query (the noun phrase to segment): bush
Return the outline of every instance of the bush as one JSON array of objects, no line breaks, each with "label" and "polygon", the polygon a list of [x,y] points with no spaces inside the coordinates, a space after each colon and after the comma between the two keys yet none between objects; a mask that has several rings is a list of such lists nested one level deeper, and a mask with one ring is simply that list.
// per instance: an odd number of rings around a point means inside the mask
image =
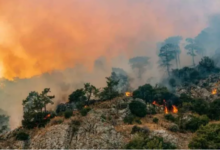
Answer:
[{"label": "bush", "polygon": [[120,103],[122,104],[118,104],[116,107],[117,109],[122,110],[127,108],[128,104],[126,103]]},{"label": "bush", "polygon": [[203,126],[202,125],[196,133],[196,134],[190,142],[188,147],[191,149],[219,149],[220,147],[219,143],[220,133],[220,124],[208,124],[210,125]]},{"label": "bush", "polygon": [[85,91],[82,89],[78,89],[75,91],[70,95],[69,96],[69,100],[70,104],[72,102],[87,101],[85,100],[87,99],[85,95]]},{"label": "bush", "polygon": [[220,108],[219,110],[220,106],[220,99],[218,99],[214,100],[214,101],[210,103],[210,107],[209,112],[208,114],[209,118],[216,120],[219,120],[220,118]]},{"label": "bush", "polygon": [[125,124],[132,124],[135,118],[136,117],[131,114],[129,114],[125,116],[123,120]]},{"label": "bush", "polygon": [[138,124],[142,124],[141,120],[139,119],[141,118],[135,118],[135,122]]},{"label": "bush", "polygon": [[22,131],[18,132],[16,136],[16,140],[23,141],[25,141],[29,139],[29,134],[26,133]]},{"label": "bush", "polygon": [[145,117],[147,113],[146,105],[141,102],[137,101],[133,101],[129,104],[129,108],[132,114],[134,114],[136,116],[141,117]]},{"label": "bush", "polygon": [[68,110],[64,113],[64,117],[67,119],[68,119],[73,116],[73,111],[72,110]]},{"label": "bush", "polygon": [[159,119],[155,117],[154,119],[153,117],[153,122],[157,124],[159,120]]},{"label": "bush", "polygon": [[194,101],[193,104],[193,112],[195,112],[201,115],[206,114],[209,112],[209,103],[206,101],[202,99],[198,99]]},{"label": "bush", "polygon": [[140,135],[132,139],[125,147],[127,149],[177,149],[175,148],[177,147],[172,144],[168,142],[164,142],[163,138],[161,137],[153,136],[155,137],[149,137],[142,134],[142,136],[140,133]]},{"label": "bush", "polygon": [[209,118],[208,117],[204,115],[204,116],[199,117],[191,116],[191,118],[187,123],[186,121],[185,129],[190,131],[193,132],[195,132],[198,128],[199,130],[199,127],[203,125],[203,126],[208,124],[209,120]]},{"label": "bush", "polygon": [[24,113],[24,118],[26,119],[22,120],[22,124],[24,128],[31,129],[35,128],[36,127],[45,127],[47,123],[49,123],[51,118],[51,114],[48,112],[37,112],[39,113],[30,114],[26,113],[25,115]]},{"label": "bush", "polygon": [[174,124],[172,124],[171,126],[170,124],[169,130],[173,132],[178,132],[179,130],[179,129],[178,125]]},{"label": "bush", "polygon": [[88,112],[92,109],[88,107],[87,108],[83,108],[80,112],[81,115],[83,116],[87,116]]},{"label": "bush", "polygon": [[142,128],[137,126],[133,126],[131,133],[131,134],[140,133],[145,134],[145,135],[150,133],[150,130],[146,127]]},{"label": "bush", "polygon": [[166,120],[174,122],[176,120],[174,116],[171,114],[167,114],[164,116]]}]

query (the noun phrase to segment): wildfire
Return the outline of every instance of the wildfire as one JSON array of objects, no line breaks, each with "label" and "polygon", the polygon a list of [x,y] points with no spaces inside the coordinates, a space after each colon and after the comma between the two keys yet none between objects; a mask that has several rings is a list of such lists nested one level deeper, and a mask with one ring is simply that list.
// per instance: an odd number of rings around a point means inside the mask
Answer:
[{"label": "wildfire", "polygon": [[49,114],[43,119],[45,120],[51,117],[51,115]]},{"label": "wildfire", "polygon": [[213,89],[212,92],[213,95],[217,94],[217,89]]},{"label": "wildfire", "polygon": [[172,105],[173,109],[173,113],[178,113],[178,110],[176,106],[174,105]]},{"label": "wildfire", "polygon": [[132,93],[131,92],[127,92],[124,94],[128,97],[131,97],[132,95]]},{"label": "wildfire", "polygon": [[158,106],[162,106],[164,105],[160,105],[155,101],[154,100],[152,104]]},{"label": "wildfire", "polygon": [[165,105],[165,111],[164,109],[166,115],[167,113],[168,115],[168,109]]},{"label": "wildfire", "polygon": [[[164,100],[163,99],[164,105],[160,105],[155,101],[152,102],[153,105],[160,106],[164,106],[164,110],[165,114],[168,114],[169,113],[168,109],[166,105],[166,101]],[[178,110],[176,106],[174,105],[172,105],[172,112],[174,113],[178,113]]]},{"label": "wildfire", "polygon": [[88,108],[87,104],[85,107],[84,105],[84,108]]}]

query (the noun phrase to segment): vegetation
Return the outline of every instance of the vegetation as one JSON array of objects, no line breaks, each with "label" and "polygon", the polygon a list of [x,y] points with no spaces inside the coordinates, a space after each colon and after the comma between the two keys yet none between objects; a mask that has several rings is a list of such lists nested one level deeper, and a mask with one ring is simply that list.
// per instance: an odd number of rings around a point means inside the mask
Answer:
[{"label": "vegetation", "polygon": [[189,148],[192,149],[219,149],[220,147],[219,143],[220,135],[220,124],[208,124],[210,125],[203,126],[202,125],[196,133],[196,134],[193,138],[189,144]]},{"label": "vegetation", "polygon": [[177,147],[172,144],[168,142],[165,142],[163,138],[155,136],[154,137],[150,137],[147,135],[139,134],[139,135],[132,139],[125,147],[127,149],[177,149],[175,148]]},{"label": "vegetation", "polygon": [[133,101],[129,104],[129,108],[132,114],[138,117],[145,117],[147,114],[147,110],[146,105],[141,102],[137,101]]},{"label": "vegetation", "polygon": [[106,77],[107,81],[107,86],[106,88],[105,86],[99,95],[102,100],[111,100],[116,97],[119,96],[119,92],[116,90],[117,84],[118,86],[119,81],[117,81],[110,77]]},{"label": "vegetation", "polygon": [[29,93],[29,96],[24,100],[23,101],[23,105],[24,113],[22,123],[23,127],[26,128],[30,129],[36,127],[43,127],[48,123],[51,118],[51,114],[46,109],[46,105],[49,104],[53,104],[52,99],[56,97],[52,96],[48,96],[47,94],[51,91],[49,90],[51,89],[47,88],[43,90],[41,94],[36,93],[38,92],[33,92]]},{"label": "vegetation", "polygon": [[137,126],[133,126],[131,133],[131,134],[140,133],[146,135],[147,135],[151,132],[150,131],[147,127],[142,128]]},{"label": "vegetation", "polygon": [[80,113],[82,116],[86,116],[91,109],[92,108],[87,107],[85,108],[83,108],[80,112]]},{"label": "vegetation", "polygon": [[189,121],[187,121],[185,125],[185,129],[190,131],[193,132],[194,132],[199,129],[200,126],[204,126],[208,124],[209,122],[209,118],[206,116],[197,117],[195,116],[189,116],[191,117]]},{"label": "vegetation", "polygon": [[23,141],[25,141],[29,139],[29,134],[28,134],[23,131],[19,131],[21,132],[18,132],[16,136],[16,140]]},{"label": "vegetation", "polygon": [[135,116],[131,114],[129,114],[125,116],[123,120],[125,124],[133,124],[134,120],[135,120]]},{"label": "vegetation", "polygon": [[68,110],[64,113],[64,117],[67,119],[68,119],[73,116],[73,111],[72,110]]},{"label": "vegetation", "polygon": [[167,114],[163,116],[165,117],[165,119],[169,121],[175,122],[176,118],[171,114]]},{"label": "vegetation", "polygon": [[81,101],[86,101],[87,98],[86,98],[84,89],[78,89],[72,93],[69,97],[69,102],[76,102],[74,103]]},{"label": "vegetation", "polygon": [[159,119],[155,117],[154,119],[153,117],[153,122],[157,124],[159,121]]},{"label": "vegetation", "polygon": [[9,130],[9,117],[5,115],[1,114],[3,115],[0,115],[0,134],[4,133]]}]

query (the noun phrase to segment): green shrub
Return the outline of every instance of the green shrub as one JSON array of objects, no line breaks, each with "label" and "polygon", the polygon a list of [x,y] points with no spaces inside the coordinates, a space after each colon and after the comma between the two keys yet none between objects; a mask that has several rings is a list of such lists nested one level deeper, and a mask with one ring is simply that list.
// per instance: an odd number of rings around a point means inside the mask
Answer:
[{"label": "green shrub", "polygon": [[135,118],[136,117],[131,114],[129,114],[125,116],[123,120],[125,124],[132,124]]},{"label": "green shrub", "polygon": [[68,119],[73,116],[73,111],[71,110],[67,110],[64,114],[65,118]]},{"label": "green shrub", "polygon": [[29,134],[26,133],[22,131],[18,132],[16,136],[16,140],[23,141],[25,141],[29,139]]},{"label": "green shrub", "polygon": [[91,109],[92,108],[86,107],[88,108],[83,108],[80,112],[80,113],[82,116],[86,116]]},{"label": "green shrub", "polygon": [[155,117],[154,119],[153,117],[153,122],[157,124],[159,121],[159,119]]},{"label": "green shrub", "polygon": [[178,132],[179,130],[179,129],[178,125],[174,124],[172,124],[171,126],[170,124],[169,130],[173,132]]},{"label": "green shrub", "polygon": [[107,119],[105,115],[104,116],[102,113],[101,118],[102,121],[106,121],[106,119]]},{"label": "green shrub", "polygon": [[204,115],[208,114],[209,110],[209,104],[206,100],[200,99],[198,99],[194,101],[193,104],[193,112],[195,112],[199,114],[200,115]]},{"label": "green shrub", "polygon": [[133,101],[129,104],[129,108],[132,114],[134,114],[136,116],[141,117],[145,117],[147,113],[146,105],[141,102],[137,101]]},{"label": "green shrub", "polygon": [[206,116],[204,115],[200,117],[191,116],[191,118],[187,123],[186,121],[185,129],[190,131],[193,132],[195,132],[198,128],[199,130],[199,127],[203,125],[203,126],[208,124],[209,120],[210,119]]},{"label": "green shrub", "polygon": [[208,124],[210,125],[202,126],[200,127],[196,133],[196,134],[190,142],[188,146],[191,149],[219,149],[220,147],[219,141],[220,137],[220,124]]},{"label": "green shrub", "polygon": [[210,119],[219,120],[220,118],[220,108],[219,110],[220,106],[220,99],[218,99],[214,100],[214,101],[210,103],[210,107],[208,115]]},{"label": "green shrub", "polygon": [[164,116],[166,120],[174,122],[176,120],[174,116],[171,114],[167,114]]},{"label": "green shrub", "polygon": [[135,118],[135,123],[139,124],[143,124],[142,123],[140,119],[141,118]]},{"label": "green shrub", "polygon": [[145,135],[150,133],[150,130],[146,127],[142,128],[137,126],[133,126],[131,133],[132,134],[138,133],[145,134]]},{"label": "green shrub", "polygon": [[155,136],[153,137],[151,137],[141,134],[140,135],[132,139],[125,147],[127,149],[177,149],[175,148],[177,147],[172,144],[168,142],[164,142],[163,138]]},{"label": "green shrub", "polygon": [[24,128],[31,129],[36,128],[34,127],[42,128],[40,127],[45,127],[47,123],[49,123],[51,118],[51,114],[48,112],[38,112],[36,113],[31,114],[25,113],[24,115],[24,119],[22,120],[22,124]]}]

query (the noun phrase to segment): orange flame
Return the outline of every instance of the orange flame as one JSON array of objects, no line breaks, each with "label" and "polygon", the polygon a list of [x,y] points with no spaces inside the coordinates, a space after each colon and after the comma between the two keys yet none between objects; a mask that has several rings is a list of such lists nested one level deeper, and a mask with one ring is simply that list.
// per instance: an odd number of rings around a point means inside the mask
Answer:
[{"label": "orange flame", "polygon": [[51,115],[49,114],[43,119],[45,120],[51,117]]},{"label": "orange flame", "polygon": [[176,106],[174,105],[172,105],[173,109],[173,113],[178,113],[178,110]]},{"label": "orange flame", "polygon": [[162,106],[164,105],[160,105],[155,101],[154,100],[152,104],[158,106]]},{"label": "orange flame", "polygon": [[165,114],[168,114],[168,109],[165,105]]},{"label": "orange flame", "polygon": [[84,108],[88,108],[87,104],[85,107],[84,105]]},{"label": "orange flame", "polygon": [[216,95],[217,93],[217,89],[213,89],[212,92],[213,95]]},{"label": "orange flame", "polygon": [[127,92],[124,94],[128,97],[131,97],[132,95],[132,93],[131,92]]}]

